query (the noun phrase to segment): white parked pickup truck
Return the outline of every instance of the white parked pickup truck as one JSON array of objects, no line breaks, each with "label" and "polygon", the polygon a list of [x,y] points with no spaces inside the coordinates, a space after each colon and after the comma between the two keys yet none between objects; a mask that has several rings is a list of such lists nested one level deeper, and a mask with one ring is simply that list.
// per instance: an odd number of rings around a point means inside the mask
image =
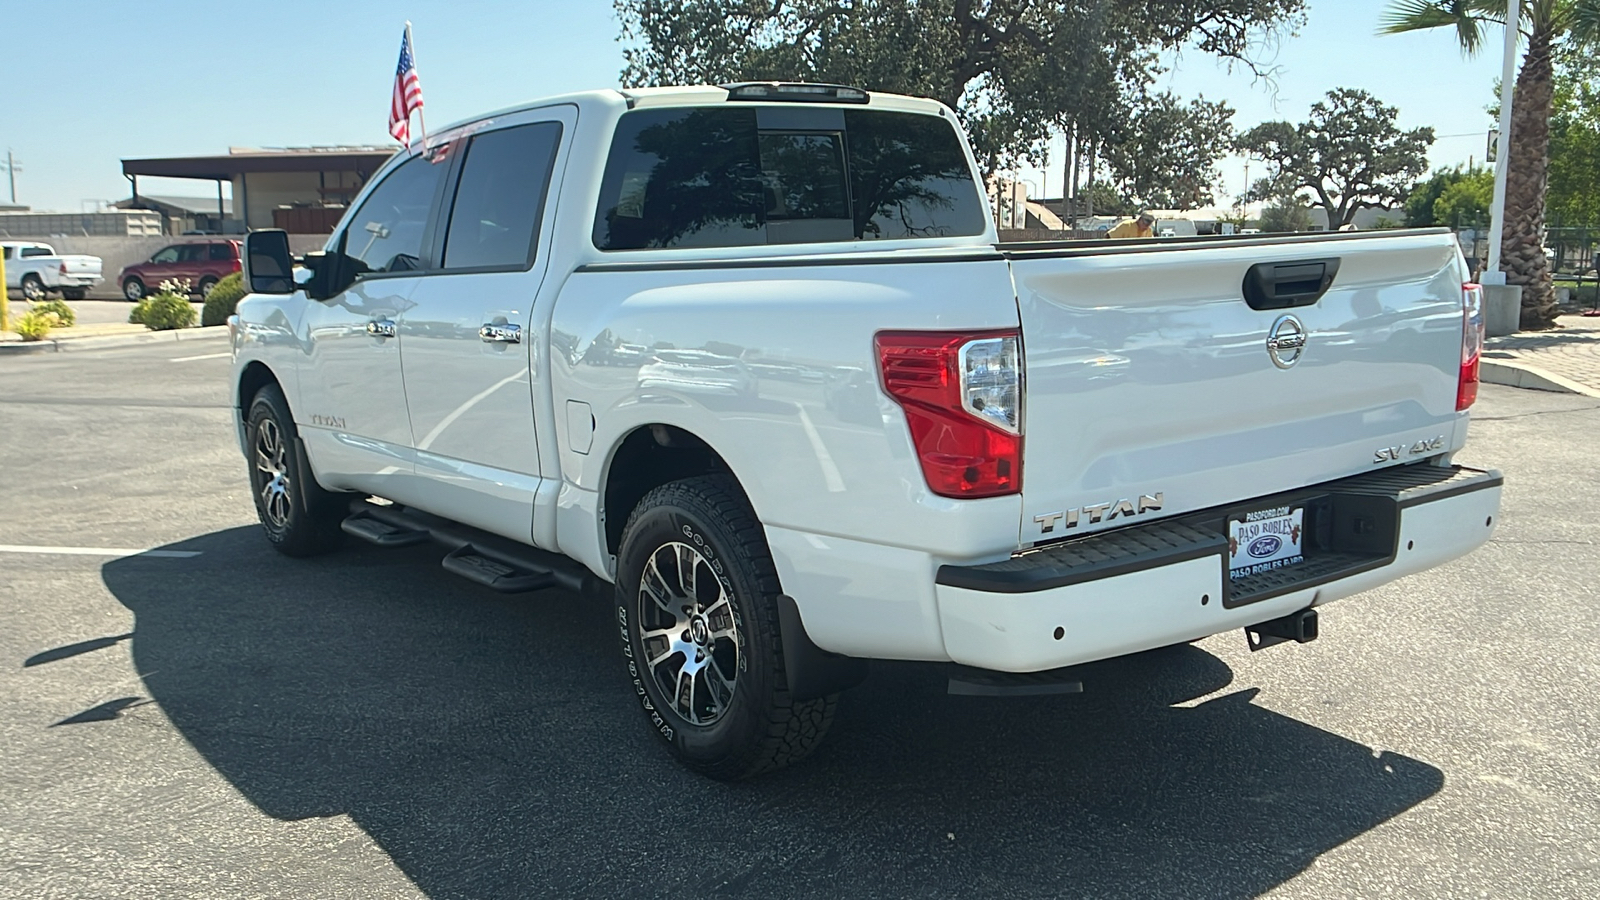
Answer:
[{"label": "white parked pickup truck", "polygon": [[102,282],[102,259],[87,255],[59,255],[49,244],[6,241],[0,243],[0,253],[4,254],[7,290],[20,290],[23,297],[30,301],[44,300],[52,293],[60,293],[68,300],[83,300],[88,290]]},{"label": "white parked pickup truck", "polygon": [[689,766],[717,778],[741,778],[800,759],[823,738],[841,691],[863,680],[870,659],[949,663],[952,693],[1000,694],[1074,689],[1074,665],[1244,629],[1253,648],[1315,638],[1320,607],[1468,553],[1494,533],[1502,476],[1456,464],[1477,389],[1482,297],[1447,230],[998,245],[971,154],[951,111],[936,102],[824,85],[745,84],[573,94],[506,110],[432,134],[375,174],[323,251],[293,261],[283,232],[254,232],[246,242],[247,296],[233,321],[238,434],[266,538],[291,557],[330,550],[348,535],[382,546],[443,545],[443,568],[504,592],[605,585],[631,684],[650,727]]}]

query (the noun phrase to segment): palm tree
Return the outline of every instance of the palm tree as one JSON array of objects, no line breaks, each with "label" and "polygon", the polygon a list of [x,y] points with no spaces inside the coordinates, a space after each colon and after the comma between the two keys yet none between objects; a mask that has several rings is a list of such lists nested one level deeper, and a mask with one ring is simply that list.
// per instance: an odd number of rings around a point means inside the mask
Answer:
[{"label": "palm tree", "polygon": [[[1547,183],[1549,128],[1554,89],[1552,51],[1557,43],[1590,44],[1600,37],[1600,0],[1521,0],[1520,20],[1526,49],[1514,89],[1511,135],[1504,141],[1509,163],[1500,261],[1509,283],[1523,287],[1521,325],[1529,330],[1553,328],[1557,311],[1549,264],[1543,252],[1545,198]],[[1393,0],[1382,20],[1381,32],[1390,34],[1437,28],[1452,28],[1463,52],[1472,55],[1484,44],[1486,27],[1505,24],[1506,0]]]}]

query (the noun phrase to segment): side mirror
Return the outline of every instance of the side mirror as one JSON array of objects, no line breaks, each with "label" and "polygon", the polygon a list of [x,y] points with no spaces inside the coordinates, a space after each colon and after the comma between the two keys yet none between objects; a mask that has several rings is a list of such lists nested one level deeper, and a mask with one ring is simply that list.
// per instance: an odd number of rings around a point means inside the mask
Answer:
[{"label": "side mirror", "polygon": [[243,258],[241,262],[244,281],[251,293],[268,294],[291,294],[297,289],[293,279],[293,261],[290,253],[288,235],[284,230],[273,229],[251,232],[245,236]]}]

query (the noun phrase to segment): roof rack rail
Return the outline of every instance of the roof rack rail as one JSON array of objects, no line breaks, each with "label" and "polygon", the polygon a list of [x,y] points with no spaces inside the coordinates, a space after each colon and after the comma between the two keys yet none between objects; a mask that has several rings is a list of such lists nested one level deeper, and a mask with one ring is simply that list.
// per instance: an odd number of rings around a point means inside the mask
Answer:
[{"label": "roof rack rail", "polygon": [[737,101],[831,102],[867,104],[871,96],[863,89],[849,86],[829,84],[789,82],[743,82],[720,85],[729,92],[728,101]]}]

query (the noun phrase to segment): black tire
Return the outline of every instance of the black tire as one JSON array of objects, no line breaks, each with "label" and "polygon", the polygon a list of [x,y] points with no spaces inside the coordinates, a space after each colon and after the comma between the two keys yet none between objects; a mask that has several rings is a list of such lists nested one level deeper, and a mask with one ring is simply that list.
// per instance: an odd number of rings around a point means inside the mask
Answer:
[{"label": "black tire", "polygon": [[209,294],[218,282],[216,278],[208,276],[200,280],[198,287],[199,296],[203,299],[207,298]]},{"label": "black tire", "polygon": [[[621,542],[616,593],[617,618],[626,665],[643,710],[653,730],[688,768],[718,780],[740,780],[799,761],[819,746],[831,722],[838,696],[796,703],[789,698],[776,600],[782,590],[762,529],[736,481],[729,476],[703,476],[669,483],[648,493],[629,516]],[[695,551],[687,586],[677,560],[686,557],[684,547]],[[667,603],[651,602],[641,584],[650,577],[654,596],[668,595]],[[729,696],[725,678],[711,680],[730,670],[735,675]],[[683,680],[692,662],[701,666]]]},{"label": "black tire", "polygon": [[248,409],[246,434],[248,451],[247,462],[253,498],[265,535],[277,550],[291,557],[304,557],[329,552],[343,545],[343,533],[339,526],[347,511],[340,506],[337,495],[318,486],[307,463],[302,457],[295,426],[281,389],[269,384],[257,392]]},{"label": "black tire", "polygon": [[23,298],[30,302],[42,301],[48,298],[48,292],[38,274],[29,273],[21,279],[20,287]]},{"label": "black tire", "polygon": [[86,299],[87,289],[77,288],[62,289],[63,298],[69,301],[81,301]]},{"label": "black tire", "polygon": [[147,290],[145,285],[141,279],[137,277],[130,277],[124,281],[122,286],[124,298],[131,302],[139,302],[146,294]]}]

